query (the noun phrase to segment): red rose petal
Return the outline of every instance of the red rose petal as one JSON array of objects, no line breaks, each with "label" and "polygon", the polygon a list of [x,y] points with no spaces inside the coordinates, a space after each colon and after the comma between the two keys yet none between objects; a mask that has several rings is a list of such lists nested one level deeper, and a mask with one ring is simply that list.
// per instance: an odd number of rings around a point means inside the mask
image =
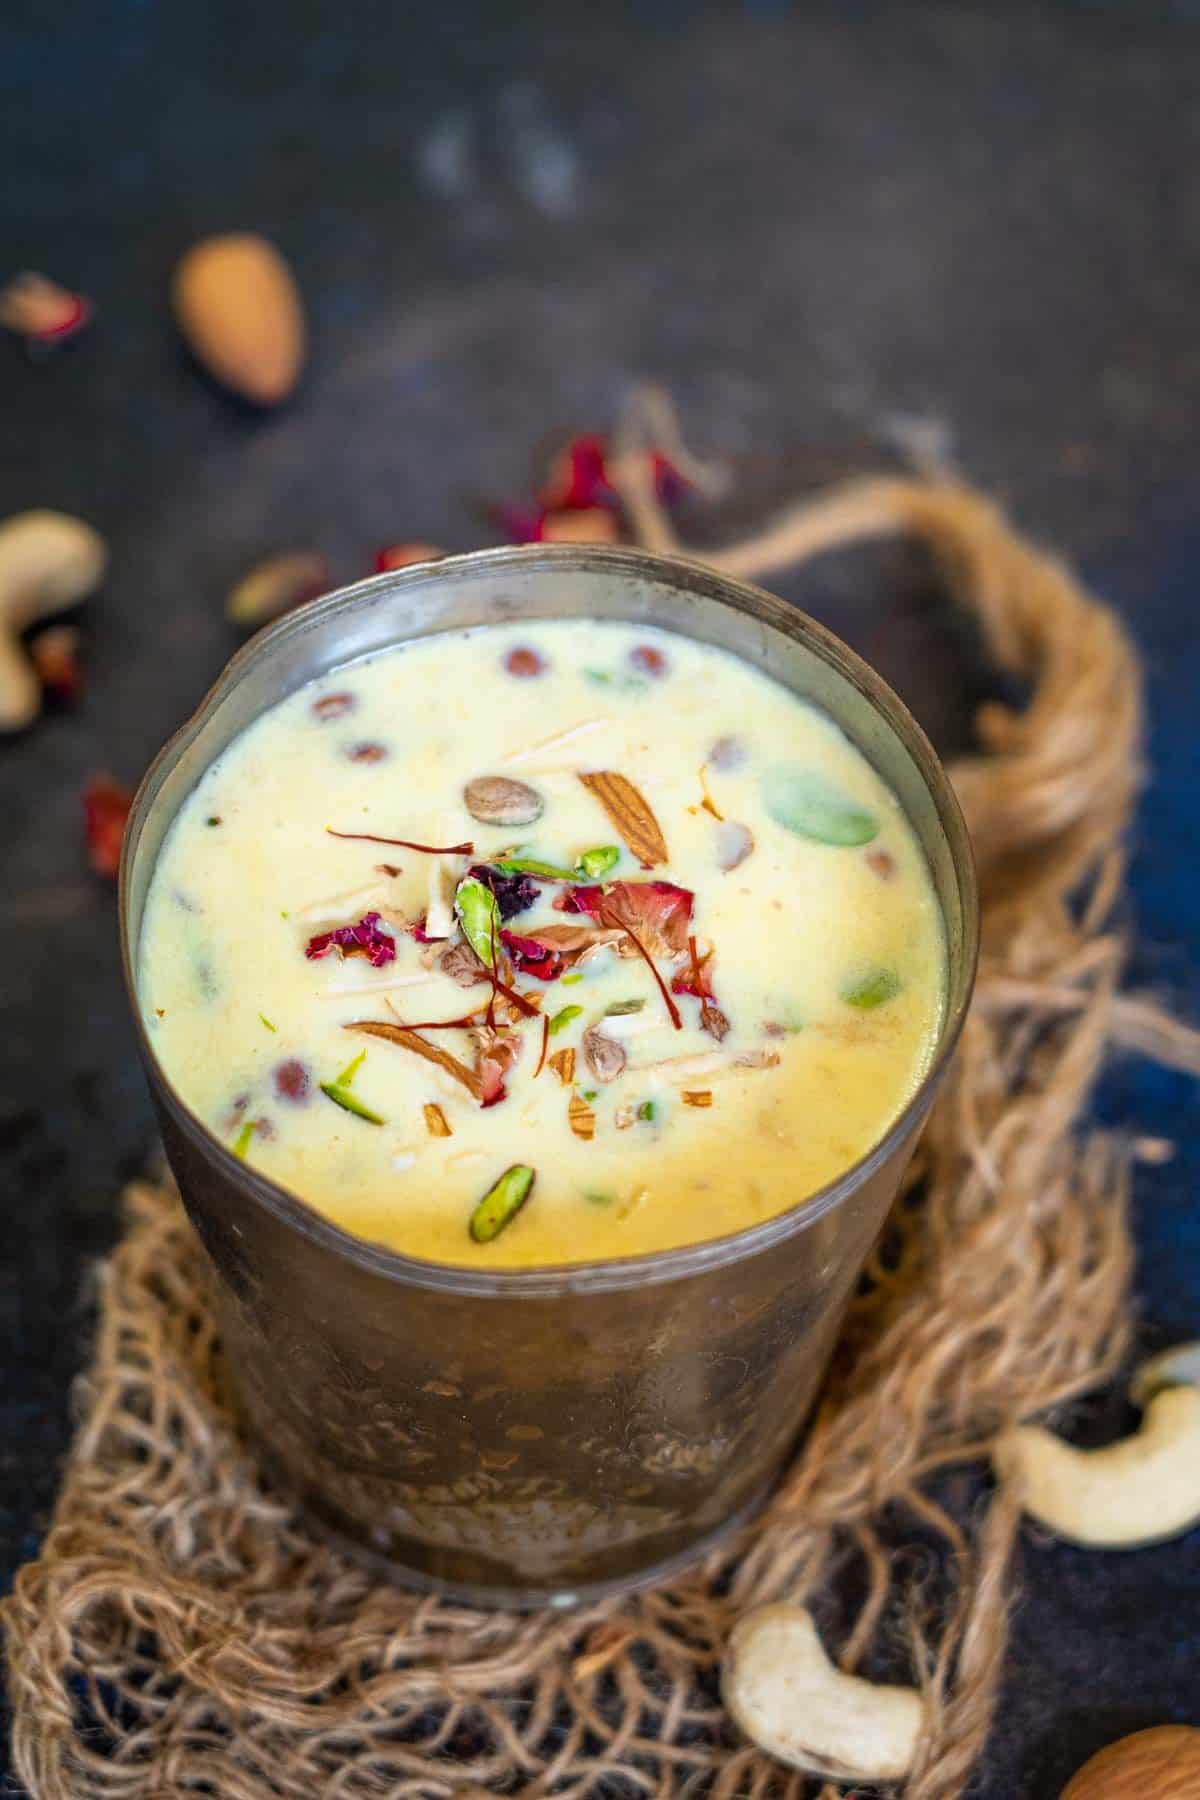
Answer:
[{"label": "red rose petal", "polygon": [[118,874],[125,827],[132,800],[131,791],[104,774],[92,777],[82,795],[87,840],[92,868],[100,875],[114,879]]}]

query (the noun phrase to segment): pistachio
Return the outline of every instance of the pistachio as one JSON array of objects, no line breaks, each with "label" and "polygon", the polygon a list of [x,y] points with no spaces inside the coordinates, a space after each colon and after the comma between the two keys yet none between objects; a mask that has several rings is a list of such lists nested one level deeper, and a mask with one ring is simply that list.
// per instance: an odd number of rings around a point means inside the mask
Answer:
[{"label": "pistachio", "polygon": [[477,1243],[489,1243],[512,1221],[528,1199],[535,1181],[535,1171],[527,1165],[517,1165],[508,1168],[477,1204],[471,1216],[469,1227],[470,1236]]},{"label": "pistachio", "polygon": [[548,1022],[548,1029],[551,1036],[556,1035],[574,1020],[582,1015],[583,1009],[580,1005],[572,1004],[564,1006],[551,1017]]},{"label": "pistachio", "polygon": [[500,934],[500,915],[495,896],[487,886],[475,877],[468,877],[459,883],[455,894],[454,907],[465,937],[478,958],[489,968],[494,967]]},{"label": "pistachio", "polygon": [[475,778],[466,784],[463,793],[464,802],[472,817],[481,823],[505,827],[530,825],[538,821],[544,812],[544,800],[536,790],[527,784],[504,776],[488,775]]},{"label": "pistachio", "polygon": [[226,601],[226,617],[234,624],[245,629],[255,629],[325,592],[330,584],[329,569],[323,556],[314,551],[298,550],[275,555],[257,564],[233,588]]},{"label": "pistachio", "polygon": [[581,1042],[584,1058],[590,1071],[599,1081],[607,1083],[619,1076],[626,1066],[627,1055],[623,1046],[612,1038],[607,1036],[598,1026],[591,1026],[583,1034]]},{"label": "pistachio", "polygon": [[900,987],[899,978],[893,970],[886,968],[878,968],[846,984],[841,990],[841,997],[845,1003],[860,1010],[871,1010],[887,1002],[896,995]]},{"label": "pistachio", "polygon": [[784,765],[768,771],[763,784],[763,796],[767,812],[775,822],[793,833],[827,845],[845,847],[866,844],[876,837],[880,828],[878,819],[818,771]]}]

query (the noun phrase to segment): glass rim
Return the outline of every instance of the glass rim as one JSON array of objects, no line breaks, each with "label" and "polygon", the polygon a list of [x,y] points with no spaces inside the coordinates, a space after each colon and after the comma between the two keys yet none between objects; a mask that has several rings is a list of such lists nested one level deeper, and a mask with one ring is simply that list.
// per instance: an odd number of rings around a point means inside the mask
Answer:
[{"label": "glass rim", "polygon": [[[559,1295],[575,1291],[611,1291],[667,1282],[726,1266],[772,1248],[814,1223],[863,1186],[924,1114],[960,1036],[972,994],[979,950],[979,901],[975,864],[968,830],[952,785],[929,739],[907,707],[877,672],[820,621],[754,584],[725,574],[699,558],[607,545],[537,545],[483,549],[389,571],[337,589],[264,627],[231,657],[193,711],[153,758],[135,793],[123,842],[118,897],[122,970],[143,1066],[175,1123],[246,1197],[334,1255],[388,1281],[466,1295],[511,1298]],[[694,1244],[597,1261],[483,1269],[414,1257],[349,1233],[293,1193],[244,1162],[187,1106],[166,1075],[147,1032],[137,990],[131,928],[131,869],[138,842],[167,775],[242,676],[280,643],[384,593],[464,574],[544,568],[648,575],[749,615],[801,643],[854,684],[913,758],[947,838],[963,911],[962,975],[947,1004],[934,1053],[909,1099],[874,1145],[833,1179],[768,1219]]]}]

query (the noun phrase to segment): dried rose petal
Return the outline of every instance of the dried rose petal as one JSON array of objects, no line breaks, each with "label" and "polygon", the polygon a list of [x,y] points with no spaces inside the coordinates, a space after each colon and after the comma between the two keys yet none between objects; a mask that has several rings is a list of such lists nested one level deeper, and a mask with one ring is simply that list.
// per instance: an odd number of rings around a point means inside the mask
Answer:
[{"label": "dried rose petal", "polygon": [[635,931],[651,956],[674,956],[686,948],[694,898],[692,891],[666,881],[631,882],[618,881],[605,888],[597,886],[577,886],[565,891],[562,910],[581,912],[598,920]]},{"label": "dried rose petal", "polygon": [[[438,960],[440,970],[462,988],[467,988],[486,980],[487,973],[475,952],[464,939],[452,944],[443,951]],[[418,941],[429,943],[442,941],[426,937],[422,931]],[[412,934],[416,937],[420,928],[414,926]]]},{"label": "dried rose petal", "polygon": [[667,672],[668,664],[665,654],[654,645],[645,644],[636,646],[630,653],[629,661],[639,672],[656,679],[664,676]]},{"label": "dried rose petal", "polygon": [[63,625],[51,627],[37,635],[29,644],[29,654],[44,691],[62,704],[72,704],[79,699],[83,686],[83,676],[78,654],[82,636],[76,627]]},{"label": "dried rose petal", "polygon": [[476,1071],[480,1083],[481,1105],[485,1108],[497,1104],[506,1097],[505,1077],[520,1057],[523,1040],[511,1033],[502,1034],[488,1027],[480,1027],[475,1033],[478,1049]]},{"label": "dried rose petal", "polygon": [[382,548],[375,554],[374,565],[376,572],[382,573],[413,565],[417,563],[442,559],[447,554],[444,550],[426,543],[418,541],[392,544]]},{"label": "dried rose petal", "polygon": [[339,718],[353,710],[357,703],[356,698],[352,693],[343,691],[323,695],[312,703],[311,711],[319,720],[326,721]]},{"label": "dried rose petal", "polygon": [[546,481],[538,494],[539,502],[548,510],[575,509],[616,506],[618,497],[609,480],[606,465],[607,446],[604,438],[596,433],[574,437],[551,463]]},{"label": "dried rose petal", "polygon": [[83,802],[86,835],[92,868],[100,875],[114,879],[119,871],[121,851],[127,818],[132,802],[132,792],[105,774],[93,776],[84,789]]},{"label": "dried rose petal", "polygon": [[543,981],[552,981],[560,976],[565,966],[563,954],[555,949],[540,942],[534,937],[522,936],[507,930],[502,930],[500,934],[501,943],[510,956],[517,971]]},{"label": "dried rose petal", "polygon": [[379,929],[380,913],[372,911],[366,914],[357,924],[338,928],[316,935],[309,940],[305,953],[309,960],[320,959],[332,951],[343,957],[362,956],[374,967],[381,967],[395,959],[396,952],[395,939]]},{"label": "dried rose petal", "polygon": [[278,1065],[274,1072],[274,1085],[278,1096],[294,1103],[304,1103],[310,1095],[311,1079],[308,1068],[299,1059],[291,1058]]},{"label": "dried rose petal", "polygon": [[509,651],[504,659],[504,666],[508,673],[518,678],[534,678],[545,672],[547,664],[544,658],[533,648],[526,646],[518,646]]},{"label": "dried rose petal", "polygon": [[17,276],[0,291],[0,324],[33,343],[46,345],[64,342],[78,333],[90,320],[93,310],[91,302],[85,297],[67,290],[44,276],[34,272],[26,272]]},{"label": "dried rose petal", "polygon": [[492,507],[492,515],[506,542],[516,544],[541,541],[544,516],[544,509],[506,505]]},{"label": "dried rose petal", "polygon": [[524,873],[509,873],[488,865],[475,865],[469,871],[469,875],[487,886],[495,898],[501,920],[506,920],[534,905],[539,897],[539,889],[536,882]]},{"label": "dried rose petal", "polygon": [[374,764],[386,759],[389,753],[385,746],[374,742],[365,742],[346,749],[345,755],[353,762],[361,764]]}]

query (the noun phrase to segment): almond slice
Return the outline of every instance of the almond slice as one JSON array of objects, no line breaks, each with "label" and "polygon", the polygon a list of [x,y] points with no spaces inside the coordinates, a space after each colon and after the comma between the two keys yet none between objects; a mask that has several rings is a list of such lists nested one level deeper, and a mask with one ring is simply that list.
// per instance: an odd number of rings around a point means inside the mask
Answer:
[{"label": "almond slice", "polygon": [[706,1108],[711,1107],[713,1098],[711,1090],[684,1090],[681,1097],[685,1105],[696,1108]]},{"label": "almond slice", "polygon": [[595,1112],[578,1094],[573,1093],[568,1106],[568,1116],[570,1128],[576,1136],[586,1141],[593,1138],[595,1130]]},{"label": "almond slice", "polygon": [[579,779],[602,806],[614,828],[644,868],[651,868],[668,861],[668,850],[660,827],[648,803],[637,787],[621,774],[610,771],[580,773]]},{"label": "almond slice", "polygon": [[423,1108],[424,1117],[429,1136],[436,1138],[449,1138],[452,1134],[451,1128],[441,1107],[435,1103],[426,1103]]},{"label": "almond slice", "polygon": [[563,1086],[569,1086],[574,1078],[576,1054],[574,1047],[562,1049],[547,1057],[547,1066],[554,1070]]},{"label": "almond slice", "polygon": [[477,1101],[482,1101],[482,1088],[479,1076],[453,1055],[409,1028],[380,1021],[364,1020],[348,1024],[345,1028],[384,1039],[410,1051],[441,1068],[468,1089]]}]

